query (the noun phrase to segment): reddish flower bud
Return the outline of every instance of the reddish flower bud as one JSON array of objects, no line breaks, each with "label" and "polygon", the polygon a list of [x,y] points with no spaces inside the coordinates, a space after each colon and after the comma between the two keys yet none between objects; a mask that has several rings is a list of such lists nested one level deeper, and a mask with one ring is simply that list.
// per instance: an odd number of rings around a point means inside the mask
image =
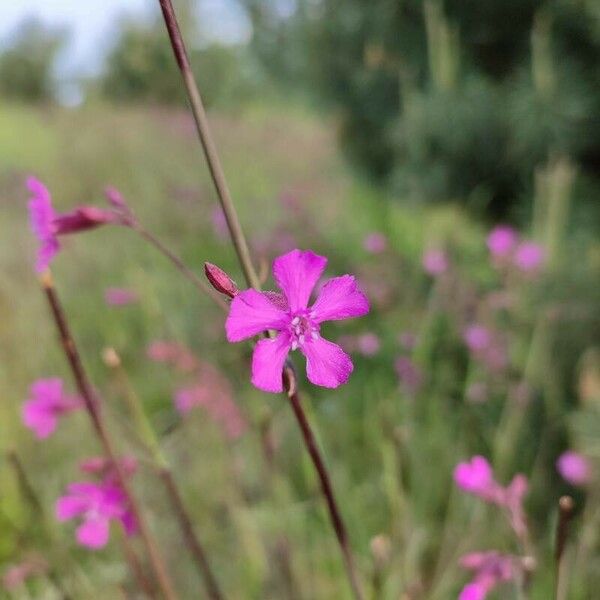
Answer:
[{"label": "reddish flower bud", "polygon": [[206,262],[205,265],[205,275],[213,287],[219,292],[231,298],[235,297],[239,293],[239,289],[233,280],[220,268],[213,264]]}]

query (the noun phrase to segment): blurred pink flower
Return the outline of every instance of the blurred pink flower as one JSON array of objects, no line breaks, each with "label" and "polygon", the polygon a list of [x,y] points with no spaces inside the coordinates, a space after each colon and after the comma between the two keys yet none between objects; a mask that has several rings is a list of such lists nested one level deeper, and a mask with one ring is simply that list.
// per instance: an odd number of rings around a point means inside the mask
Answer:
[{"label": "blurred pink flower", "polygon": [[135,524],[127,505],[127,500],[123,491],[113,482],[92,483],[88,482],[69,483],[67,494],[61,497],[57,501],[55,510],[57,519],[62,522],[78,517],[82,518],[76,532],[76,537],[79,544],[91,549],[98,549],[104,547],[107,543],[109,538],[110,520],[120,521],[128,535],[135,533]]},{"label": "blurred pink flower", "polygon": [[576,486],[583,486],[590,482],[592,470],[589,460],[583,455],[571,450],[567,450],[559,457],[556,463],[556,467],[561,476],[570,484]]},{"label": "blurred pink flower", "polygon": [[126,288],[107,288],[105,291],[105,301],[108,305],[115,306],[122,306],[132,304],[138,302],[139,298],[138,294],[134,291]]},{"label": "blurred pink flower", "polygon": [[214,233],[218,239],[224,240],[228,239],[229,235],[229,231],[225,215],[221,207],[218,206],[213,209],[211,216],[211,221]]},{"label": "blurred pink flower", "polygon": [[177,409],[183,416],[198,406],[204,408],[215,423],[221,427],[226,437],[230,439],[236,439],[245,433],[247,426],[246,420],[234,400],[233,393],[229,382],[218,369],[207,363],[202,363],[199,368],[196,382],[192,385],[178,390],[175,394],[174,401]]},{"label": "blurred pink flower", "polygon": [[36,269],[40,273],[47,269],[51,261],[60,249],[59,236],[73,233],[93,228],[106,223],[121,222],[119,216],[113,211],[91,206],[80,206],[67,213],[56,213],[53,207],[50,194],[46,187],[37,179],[29,176],[27,183],[31,196],[28,203],[31,227],[40,244],[38,250]]},{"label": "blurred pink flower", "polygon": [[64,394],[62,380],[58,378],[36,380],[30,388],[30,398],[23,403],[22,410],[22,418],[25,426],[32,430],[39,439],[47,438],[55,431],[59,418],[65,414],[83,407],[80,398]]},{"label": "blurred pink flower", "polygon": [[163,340],[155,340],[147,347],[146,354],[149,359],[158,362],[165,363],[183,372],[189,372],[194,370],[198,365],[198,361],[189,348],[179,342],[175,342]]},{"label": "blurred pink flower", "polygon": [[371,332],[367,332],[358,336],[356,341],[357,349],[359,353],[365,356],[372,356],[376,355],[379,351],[381,347],[381,343],[379,338],[376,334]]},{"label": "blurred pink flower", "polygon": [[252,382],[257,388],[271,392],[283,392],[282,371],[288,352],[298,349],[307,357],[307,377],[313,384],[334,389],[347,381],[353,369],[351,358],[337,345],[322,338],[319,333],[321,322],[361,316],[368,312],[369,306],[367,299],[359,289],[353,276],[347,275],[330,279],[323,286],[314,304],[308,309],[309,298],[327,263],[327,259],[310,251],[294,250],[274,260],[273,275],[284,294],[269,294],[250,289],[240,292],[232,301],[226,324],[227,339],[231,342],[238,342],[255,336],[267,330],[275,330],[279,334],[273,339],[262,339],[255,346],[252,363]]},{"label": "blurred pink flower", "polygon": [[364,238],[363,242],[363,246],[366,251],[373,254],[379,254],[384,252],[387,246],[387,239],[383,233],[377,232],[371,232]]},{"label": "blurred pink flower", "polygon": [[512,254],[518,242],[518,234],[511,226],[501,225],[494,228],[489,234],[487,240],[487,245],[489,250],[493,257],[498,258],[505,258]]},{"label": "blurred pink flower", "polygon": [[459,600],[484,600],[490,592],[499,585],[516,579],[522,569],[522,561],[517,557],[510,555],[503,555],[496,551],[470,553],[459,560],[462,567],[475,572],[472,581],[464,587],[459,596]]},{"label": "blurred pink flower", "polygon": [[396,359],[394,366],[402,387],[407,394],[412,395],[418,393],[423,383],[424,376],[418,366],[409,357],[401,356]]},{"label": "blurred pink flower", "polygon": [[422,263],[425,272],[432,276],[438,276],[444,273],[448,270],[449,266],[448,258],[445,252],[439,249],[429,249],[423,254]]},{"label": "blurred pink flower", "polygon": [[492,337],[489,330],[485,327],[477,324],[474,324],[467,327],[463,333],[463,340],[471,352],[478,352],[487,349],[492,341]]},{"label": "blurred pink flower", "polygon": [[514,263],[517,268],[526,273],[536,272],[543,264],[545,257],[544,249],[538,244],[530,241],[524,241],[517,247],[514,258]]},{"label": "blurred pink flower", "polygon": [[[105,481],[112,481],[116,482],[117,474],[110,460],[102,456],[88,458],[81,461],[79,465],[80,470],[85,473],[92,474]],[[123,456],[119,461],[121,469],[125,475],[130,476],[136,472],[138,467],[137,459],[132,456]]]},{"label": "blurred pink flower", "polygon": [[44,574],[48,569],[48,563],[40,556],[35,554],[28,557],[18,564],[11,566],[4,571],[2,578],[2,586],[8,591],[13,591],[24,584],[32,576]]}]

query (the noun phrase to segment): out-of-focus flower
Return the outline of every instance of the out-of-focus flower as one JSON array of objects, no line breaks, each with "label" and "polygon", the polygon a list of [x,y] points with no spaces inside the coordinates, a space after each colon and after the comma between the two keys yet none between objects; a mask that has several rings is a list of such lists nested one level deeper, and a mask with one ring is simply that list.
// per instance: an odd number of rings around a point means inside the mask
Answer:
[{"label": "out-of-focus flower", "polygon": [[520,270],[525,273],[530,273],[538,271],[543,265],[545,258],[545,253],[543,248],[539,244],[529,241],[523,241],[517,248],[514,257],[514,265]]},{"label": "out-of-focus flower", "polygon": [[50,436],[56,429],[59,418],[65,414],[81,408],[83,404],[79,397],[64,394],[62,380],[58,378],[49,379],[40,379],[33,383],[30,389],[30,398],[23,403],[22,410],[22,418],[25,426],[32,430],[39,439],[44,439]]},{"label": "out-of-focus flower", "polygon": [[177,342],[162,340],[155,340],[147,347],[146,354],[149,359],[154,361],[168,364],[183,372],[190,372],[198,367],[198,361],[189,348],[184,345]]},{"label": "out-of-focus flower", "polygon": [[36,262],[36,270],[41,273],[48,267],[51,261],[60,249],[59,236],[70,234],[94,228],[107,223],[122,222],[119,216],[116,212],[92,206],[80,206],[67,213],[56,213],[53,207],[50,194],[46,187],[37,179],[29,176],[27,183],[31,196],[28,203],[31,227],[40,244]]},{"label": "out-of-focus flower", "polygon": [[[101,456],[86,458],[79,463],[79,467],[82,472],[95,475],[100,479],[104,481],[117,481],[117,473],[111,461],[105,457]],[[119,464],[124,474],[130,476],[136,472],[138,467],[137,459],[132,456],[125,456],[119,459]]]},{"label": "out-of-focus flower", "polygon": [[46,560],[37,554],[33,554],[18,564],[11,566],[4,571],[2,578],[2,586],[8,591],[13,591],[24,584],[30,577],[44,574],[48,569],[48,564]]},{"label": "out-of-focus flower", "polygon": [[423,254],[422,263],[425,272],[434,277],[444,274],[449,269],[449,263],[447,255],[443,250],[437,249],[429,249]]},{"label": "out-of-focus flower", "polygon": [[219,239],[224,240],[228,239],[229,231],[225,215],[221,207],[217,205],[213,210],[211,214],[211,221],[214,233]]},{"label": "out-of-focus flower", "polygon": [[361,316],[368,312],[369,306],[367,299],[359,289],[353,276],[347,275],[330,279],[323,286],[314,304],[308,308],[309,298],[327,263],[327,259],[308,251],[294,250],[274,260],[273,275],[284,294],[264,293],[251,289],[240,292],[232,301],[226,324],[227,339],[231,342],[238,342],[255,336],[267,330],[274,330],[279,332],[274,339],[262,339],[255,346],[252,364],[252,382],[257,388],[271,392],[283,392],[282,371],[288,352],[298,349],[307,357],[307,377],[313,384],[334,389],[347,381],[353,369],[351,358],[337,345],[320,337],[320,326],[322,322]]},{"label": "out-of-focus flower", "polygon": [[490,332],[486,327],[474,323],[466,328],[463,333],[463,338],[465,343],[471,352],[479,352],[484,350],[489,347],[492,339]]},{"label": "out-of-focus flower", "polygon": [[138,302],[139,298],[138,294],[133,290],[125,288],[107,288],[104,295],[106,304],[113,306],[124,306]]},{"label": "out-of-focus flower", "polygon": [[518,234],[511,226],[501,225],[494,228],[489,234],[487,240],[487,245],[490,252],[494,258],[501,259],[505,258],[511,255],[515,249],[518,242]]},{"label": "out-of-focus flower", "polygon": [[229,382],[218,369],[207,363],[202,363],[199,367],[196,382],[192,385],[179,389],[175,394],[174,401],[177,409],[183,416],[198,406],[204,408],[212,419],[218,424],[229,439],[237,439],[247,430],[247,422],[234,400],[233,393]]},{"label": "out-of-focus flower", "polygon": [[463,588],[459,596],[459,600],[484,600],[491,591],[499,585],[515,580],[523,570],[522,559],[512,555],[504,555],[496,551],[470,553],[459,560],[462,567],[474,572],[472,581]]},{"label": "out-of-focus flower", "polygon": [[103,547],[107,544],[109,537],[110,520],[120,521],[128,535],[135,533],[135,523],[130,512],[124,492],[114,482],[103,482],[98,484],[89,482],[78,482],[69,484],[66,494],[57,500],[55,511],[57,519],[62,522],[79,517],[81,522],[76,531],[76,538],[79,544],[91,549],[98,549]]},{"label": "out-of-focus flower", "polygon": [[591,478],[592,470],[591,464],[587,458],[581,454],[571,450],[568,450],[561,454],[556,463],[556,468],[565,481],[575,486],[583,486],[590,482]]},{"label": "out-of-focus flower", "polygon": [[413,362],[411,358],[404,356],[402,356],[397,358],[394,364],[395,369],[401,384],[406,393],[412,395],[418,393],[423,383],[424,376],[418,366]]},{"label": "out-of-focus flower", "polygon": [[363,242],[363,246],[366,251],[373,254],[379,254],[385,251],[387,244],[387,239],[383,233],[379,232],[371,232],[364,238]]},{"label": "out-of-focus flower", "polygon": [[379,338],[376,334],[371,332],[367,332],[358,336],[356,343],[357,349],[359,353],[365,356],[372,356],[376,355],[379,351],[381,347],[381,343]]}]

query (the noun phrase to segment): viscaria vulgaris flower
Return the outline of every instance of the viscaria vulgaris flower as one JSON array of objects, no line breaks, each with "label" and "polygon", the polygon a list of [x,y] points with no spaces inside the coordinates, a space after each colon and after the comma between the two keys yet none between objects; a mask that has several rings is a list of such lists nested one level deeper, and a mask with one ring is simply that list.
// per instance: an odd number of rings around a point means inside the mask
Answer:
[{"label": "viscaria vulgaris flower", "polygon": [[518,243],[518,233],[512,227],[504,225],[499,225],[490,232],[487,238],[487,245],[490,252],[495,259],[503,259],[509,257],[514,251]]},{"label": "viscaria vulgaris flower", "polygon": [[383,233],[379,232],[372,232],[365,236],[363,242],[363,246],[366,251],[372,254],[379,254],[385,251],[387,247],[387,238]]},{"label": "viscaria vulgaris flower", "polygon": [[59,237],[70,234],[94,228],[107,223],[123,223],[123,217],[117,211],[86,205],[79,206],[71,211],[64,213],[57,213],[54,209],[49,191],[42,182],[30,176],[27,180],[27,186],[31,195],[28,204],[31,227],[39,242],[36,264],[36,271],[40,273],[47,269],[51,261],[60,249]]},{"label": "viscaria vulgaris flower", "polygon": [[128,535],[132,535],[136,530],[135,521],[128,507],[126,496],[120,487],[110,479],[99,483],[89,482],[76,482],[68,485],[66,494],[57,500],[55,510],[57,519],[62,522],[80,517],[81,521],[76,531],[76,538],[79,544],[91,549],[99,549],[105,546],[109,540],[110,522],[114,520],[120,522]]},{"label": "viscaria vulgaris flower", "polygon": [[444,274],[448,270],[449,266],[448,256],[443,250],[432,248],[425,252],[422,258],[422,265],[426,273],[434,277]]},{"label": "viscaria vulgaris flower", "polygon": [[81,408],[83,404],[79,397],[69,395],[64,392],[62,379],[57,378],[36,380],[31,386],[29,399],[22,404],[22,418],[25,426],[32,430],[39,439],[44,439],[50,436],[56,429],[59,418],[65,414]]},{"label": "viscaria vulgaris flower", "polygon": [[458,600],[484,600],[493,589],[502,584],[513,581],[519,577],[524,569],[523,558],[511,555],[506,555],[493,550],[482,552],[476,552],[465,555],[460,560],[460,566],[473,572],[473,579],[462,589]]},{"label": "viscaria vulgaris flower", "polygon": [[572,450],[568,450],[561,454],[556,463],[557,470],[565,481],[575,486],[583,486],[591,481],[592,468],[589,460],[581,454]]},{"label": "viscaria vulgaris flower", "polygon": [[545,253],[543,247],[536,243],[531,241],[523,241],[516,249],[514,257],[514,264],[519,270],[525,273],[535,273],[542,267],[545,259]]},{"label": "viscaria vulgaris flower", "polygon": [[334,389],[347,381],[353,369],[351,358],[337,345],[324,339],[320,333],[320,326],[325,321],[345,319],[365,315],[369,310],[369,303],[358,287],[354,277],[350,275],[335,277],[325,282],[312,306],[308,307],[310,296],[327,264],[327,259],[310,251],[302,251],[296,249],[277,258],[273,265],[273,275],[283,294],[249,289],[241,292],[233,298],[226,324],[227,339],[231,342],[239,342],[269,330],[276,331],[276,337],[259,340],[254,350],[252,364],[252,382],[257,388],[270,392],[283,392],[282,371],[289,352],[298,349],[307,359],[307,377],[313,384]]}]

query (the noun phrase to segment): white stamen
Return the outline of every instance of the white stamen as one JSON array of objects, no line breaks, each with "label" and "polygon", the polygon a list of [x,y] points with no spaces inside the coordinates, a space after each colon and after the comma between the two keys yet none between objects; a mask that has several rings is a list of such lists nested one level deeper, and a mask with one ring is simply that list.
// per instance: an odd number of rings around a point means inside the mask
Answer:
[{"label": "white stamen", "polygon": [[300,321],[300,319],[297,315],[292,321],[291,324],[294,326],[298,325]]},{"label": "white stamen", "polygon": [[318,339],[319,336],[317,331],[313,330],[311,334],[311,335],[314,340]]},{"label": "white stamen", "polygon": [[300,344],[304,344],[305,342],[305,337],[304,335],[300,335],[299,338],[299,342]]},{"label": "white stamen", "polygon": [[298,343],[295,339],[292,343],[291,348],[292,351],[296,350],[298,347]]}]

